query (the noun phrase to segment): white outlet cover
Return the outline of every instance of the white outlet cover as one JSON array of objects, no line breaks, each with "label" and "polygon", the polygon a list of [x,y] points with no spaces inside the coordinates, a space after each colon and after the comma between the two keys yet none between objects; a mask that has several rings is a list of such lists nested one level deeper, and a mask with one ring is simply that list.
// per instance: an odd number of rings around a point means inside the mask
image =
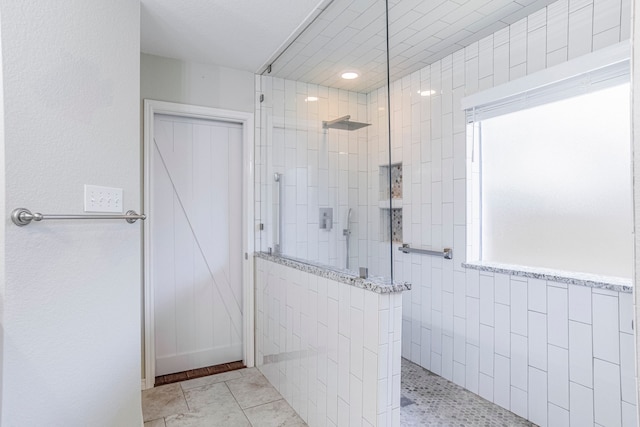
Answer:
[{"label": "white outlet cover", "polygon": [[123,213],[123,188],[118,188],[90,185],[84,184],[84,212],[108,212]]}]

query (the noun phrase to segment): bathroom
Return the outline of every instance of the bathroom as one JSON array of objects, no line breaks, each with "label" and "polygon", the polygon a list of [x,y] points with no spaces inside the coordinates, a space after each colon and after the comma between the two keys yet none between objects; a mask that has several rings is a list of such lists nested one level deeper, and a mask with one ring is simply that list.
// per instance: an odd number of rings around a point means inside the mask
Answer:
[{"label": "bathroom", "polygon": [[[249,285],[243,302],[232,293],[224,296],[242,306],[243,365],[217,386],[231,394],[232,384],[261,377],[281,414],[286,411],[302,425],[416,425],[406,416],[446,416],[473,396],[485,403],[478,412],[464,412],[455,424],[471,425],[498,413],[521,424],[591,426],[637,425],[633,274],[635,257],[630,244],[547,237],[543,230],[517,225],[505,233],[486,233],[488,199],[476,197],[490,184],[488,139],[497,113],[513,107],[511,93],[525,94],[524,104],[577,89],[614,89],[630,53],[637,66],[639,23],[634,3],[627,0],[494,1],[388,1],[364,0],[297,0],[274,12],[273,2],[224,1],[178,2],[171,0],[117,0],[106,2],[26,0],[0,3],[2,152],[0,164],[5,220],[0,227],[0,425],[147,426],[211,425],[215,404],[199,412],[184,399],[212,391],[176,386],[182,411],[146,419],[145,397],[159,389],[148,374],[153,326],[145,286],[146,228],[160,217],[146,201],[145,99],[236,112],[226,130],[237,137],[241,126],[248,155],[240,167],[227,169],[243,184],[244,204],[246,248],[235,251]],[[555,157],[529,151],[543,145],[554,154],[562,151],[545,137],[515,153],[502,147],[501,154],[524,154],[542,175],[534,175],[515,162],[498,190],[514,192],[542,182],[542,194],[573,196],[569,183],[584,184],[593,196],[576,204],[582,215],[555,215],[571,219],[553,233],[568,231],[593,214],[607,219],[631,214],[631,203],[611,196],[629,193],[629,179],[614,188],[600,184],[628,171],[627,166],[600,168],[587,163],[587,172],[557,179]],[[124,209],[146,215],[146,221],[84,220],[83,184],[122,188]],[[503,236],[516,238],[506,255],[526,247],[546,258],[548,272],[489,263],[486,243]],[[83,221],[40,220],[28,225],[12,223],[11,212],[19,207],[46,214],[82,215]],[[577,168],[577,158],[606,162],[598,147],[581,142],[562,163]],[[200,27],[222,29],[224,34],[205,44],[196,30],[190,40],[161,39]],[[622,228],[604,236],[628,239],[640,217],[611,220]],[[434,388],[436,397],[455,391],[446,411],[430,407],[423,393]],[[595,258],[559,256],[594,246],[603,251]],[[248,403],[257,426],[274,421]],[[516,134],[520,139],[555,127],[537,126]],[[624,272],[589,272],[589,267],[616,267]],[[251,423],[233,397],[242,426]],[[260,43],[278,32],[280,38],[267,49]],[[567,113],[555,114],[554,126],[567,123]],[[587,261],[587,268],[566,265],[575,258]],[[586,110],[580,124],[598,124]],[[174,7],[165,17],[152,4]],[[527,198],[506,208],[532,207]],[[348,82],[340,76],[349,71],[359,75]],[[287,28],[276,18],[295,17]],[[203,319],[184,309],[189,322]],[[212,184],[234,184],[218,176]],[[183,338],[197,329],[185,325]],[[222,204],[210,198],[208,209]],[[413,381],[427,375],[429,384]],[[189,11],[193,20],[178,19]],[[629,116],[618,112],[611,121]]]},{"label": "bathroom", "polygon": [[[480,229],[493,225],[479,215],[489,204],[489,195],[481,208],[477,131],[480,120],[488,130],[487,99],[508,97],[503,92],[523,93],[545,73],[549,87],[569,76],[565,62],[589,72],[588,63],[602,52],[622,51],[628,58],[631,9],[627,2],[533,2],[517,10],[502,10],[502,24],[482,29],[478,17],[495,11],[488,6],[465,16],[446,17],[450,2],[436,4],[406,1],[389,3],[387,28],[384,2],[334,2],[312,19],[288,47],[275,55],[257,79],[256,140],[256,251],[262,251],[257,262],[256,364],[308,424],[414,425],[400,407],[400,376],[417,365],[537,425],[637,425],[632,288],[631,186],[628,132],[622,134],[621,174],[616,179],[622,196],[605,222],[627,224],[607,246],[627,249],[592,254],[554,244],[554,234],[535,240],[551,223],[504,244],[510,247],[527,240],[535,250],[515,255],[492,251]],[[394,290],[403,288],[401,311],[384,292],[373,297],[350,294],[341,283],[328,298],[325,292],[346,268],[365,289],[392,277]],[[389,335],[370,347],[348,329],[366,330],[376,321],[389,324]],[[377,359],[381,372],[372,380],[353,365]],[[536,220],[524,207],[506,212]],[[561,256],[574,251],[582,264]],[[528,188],[526,177],[517,184],[500,186]],[[621,74],[628,76],[628,62],[621,63]],[[349,71],[358,75],[352,80],[340,75]],[[338,402],[324,410],[326,399]],[[332,343],[332,327],[338,331]],[[532,267],[523,267],[533,257]]]}]

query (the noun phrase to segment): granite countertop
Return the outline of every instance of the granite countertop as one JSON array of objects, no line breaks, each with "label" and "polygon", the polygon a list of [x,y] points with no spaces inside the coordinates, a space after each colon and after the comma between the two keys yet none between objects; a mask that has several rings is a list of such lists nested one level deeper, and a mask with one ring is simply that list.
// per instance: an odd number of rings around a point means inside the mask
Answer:
[{"label": "granite countertop", "polygon": [[365,279],[359,277],[350,271],[341,269],[310,261],[288,257],[278,256],[264,252],[256,252],[254,256],[263,259],[325,278],[381,294],[390,293],[398,293],[411,289],[411,284],[407,282],[391,282],[388,278],[372,276]]},{"label": "granite countertop", "polygon": [[632,293],[633,287],[632,281],[629,279],[585,273],[572,272],[534,267],[477,261],[477,262],[462,263],[462,267],[477,270],[545,280],[556,282],[590,287],[625,293]]}]

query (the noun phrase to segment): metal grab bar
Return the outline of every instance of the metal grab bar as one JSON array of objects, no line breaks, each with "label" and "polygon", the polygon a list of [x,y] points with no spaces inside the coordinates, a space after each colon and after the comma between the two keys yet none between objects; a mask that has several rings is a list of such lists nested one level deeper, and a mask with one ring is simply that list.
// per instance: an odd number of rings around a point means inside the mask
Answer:
[{"label": "metal grab bar", "polygon": [[131,224],[135,223],[138,219],[145,220],[147,215],[143,214],[139,214],[133,210],[127,211],[125,215],[101,215],[103,214],[93,215],[67,214],[51,214],[33,213],[25,208],[17,208],[12,211],[11,218],[14,224],[18,226],[24,226],[29,224],[33,221],[52,220],[65,220],[88,219],[123,219]]},{"label": "metal grab bar", "polygon": [[274,250],[276,255],[282,254],[283,234],[283,174],[275,172],[274,175],[274,180],[277,184],[278,192],[278,207],[277,230],[277,241],[274,245]]},{"label": "metal grab bar", "polygon": [[425,254],[429,255],[442,256],[446,259],[452,259],[452,248],[444,248],[443,251],[438,251],[422,249],[413,248],[409,247],[409,244],[404,244],[397,249],[404,253],[414,253]]}]

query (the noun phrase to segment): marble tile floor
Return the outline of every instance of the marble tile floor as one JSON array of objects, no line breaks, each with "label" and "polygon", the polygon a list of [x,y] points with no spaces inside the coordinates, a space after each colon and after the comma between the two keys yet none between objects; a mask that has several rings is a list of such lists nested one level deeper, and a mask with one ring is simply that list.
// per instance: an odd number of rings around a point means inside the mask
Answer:
[{"label": "marble tile floor", "polygon": [[[238,370],[156,387],[142,392],[144,427],[213,427],[218,426],[247,427],[301,427],[307,425],[302,420],[256,368]],[[503,427],[536,426],[526,420],[437,375],[407,360],[402,358],[401,385],[401,426],[440,427]]]},{"label": "marble tile floor", "polygon": [[234,370],[233,371],[156,387],[142,392],[144,427],[213,427],[217,426],[234,427],[273,427],[277,426],[288,427],[301,427],[306,425],[276,390],[256,368]]}]

